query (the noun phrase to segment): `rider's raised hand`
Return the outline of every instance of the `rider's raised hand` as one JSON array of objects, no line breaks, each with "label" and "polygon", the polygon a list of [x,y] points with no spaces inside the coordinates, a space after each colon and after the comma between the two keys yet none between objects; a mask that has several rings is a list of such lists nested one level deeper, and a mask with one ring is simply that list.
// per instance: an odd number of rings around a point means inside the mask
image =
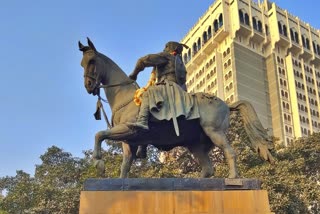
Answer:
[{"label": "rider's raised hand", "polygon": [[137,74],[133,73],[132,72],[129,76],[129,78],[133,80],[137,80]]}]

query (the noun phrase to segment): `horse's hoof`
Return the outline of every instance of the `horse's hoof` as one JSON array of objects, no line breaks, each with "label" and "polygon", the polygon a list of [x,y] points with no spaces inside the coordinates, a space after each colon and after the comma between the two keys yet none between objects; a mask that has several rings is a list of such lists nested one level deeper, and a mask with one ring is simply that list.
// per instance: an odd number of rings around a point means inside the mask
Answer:
[{"label": "horse's hoof", "polygon": [[98,174],[98,175],[103,177],[105,173],[105,165],[104,161],[100,160],[95,160],[94,165],[97,170]]},{"label": "horse's hoof", "polygon": [[231,179],[235,179],[240,177],[237,175],[229,175],[228,178]]}]

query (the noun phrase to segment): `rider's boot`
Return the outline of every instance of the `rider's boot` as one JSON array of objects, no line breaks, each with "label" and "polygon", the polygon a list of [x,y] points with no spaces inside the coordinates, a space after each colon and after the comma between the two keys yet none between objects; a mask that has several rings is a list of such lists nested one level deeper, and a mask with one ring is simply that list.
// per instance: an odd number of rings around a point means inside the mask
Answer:
[{"label": "rider's boot", "polygon": [[127,125],[130,127],[136,128],[144,130],[149,130],[148,124],[149,114],[149,101],[148,96],[143,96],[142,102],[140,108],[140,109],[137,120],[135,123],[129,123],[128,121]]}]

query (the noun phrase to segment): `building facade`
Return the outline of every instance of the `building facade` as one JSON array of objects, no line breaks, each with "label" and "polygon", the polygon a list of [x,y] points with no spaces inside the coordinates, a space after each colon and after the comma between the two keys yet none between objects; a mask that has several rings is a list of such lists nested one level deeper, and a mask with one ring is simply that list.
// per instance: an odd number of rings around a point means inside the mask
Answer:
[{"label": "building facade", "polygon": [[309,135],[320,130],[319,107],[320,91],[320,30],[315,29],[308,24],[272,3],[266,0],[258,3],[250,0],[216,0],[181,41],[190,47],[183,52],[183,58],[188,72],[187,83],[188,91],[193,92],[201,91],[214,94],[229,103],[239,100],[247,100],[253,105],[264,127],[269,129],[271,134],[279,138],[284,145],[289,145],[293,139]]}]

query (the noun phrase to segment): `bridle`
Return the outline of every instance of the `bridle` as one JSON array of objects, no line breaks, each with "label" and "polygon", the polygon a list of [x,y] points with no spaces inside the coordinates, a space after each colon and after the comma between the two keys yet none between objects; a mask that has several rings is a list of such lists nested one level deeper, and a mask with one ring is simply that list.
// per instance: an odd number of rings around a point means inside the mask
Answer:
[{"label": "bridle", "polygon": [[[135,80],[130,79],[123,82],[114,84],[106,85],[102,85],[101,82],[100,77],[99,79],[100,75],[96,72],[96,67],[95,65],[95,69],[94,73],[98,74],[96,75],[87,74],[87,71],[84,75],[84,77],[87,77],[91,78],[94,82],[95,80],[95,85],[93,89],[92,89],[93,91],[97,89],[104,88],[104,89],[109,88],[120,86],[128,85],[136,82],[135,81]],[[100,96],[99,94],[98,96]]]},{"label": "bridle", "polygon": [[102,110],[103,115],[109,129],[113,128],[112,127],[111,123],[110,123],[106,113],[104,109],[101,101],[108,103],[108,101],[100,96],[100,88],[104,88],[105,89],[110,88],[127,85],[134,83],[135,83],[135,81],[130,79],[123,82],[118,83],[114,84],[106,85],[102,85],[101,82],[100,73],[99,75],[96,71],[96,65],[93,73],[97,75],[88,74],[90,73],[85,72],[84,76],[85,78],[88,77],[95,81],[95,85],[92,90],[94,91],[97,90],[97,94],[96,94],[98,97],[96,111],[94,114],[96,120],[101,120],[101,116],[100,114],[101,110]]}]

